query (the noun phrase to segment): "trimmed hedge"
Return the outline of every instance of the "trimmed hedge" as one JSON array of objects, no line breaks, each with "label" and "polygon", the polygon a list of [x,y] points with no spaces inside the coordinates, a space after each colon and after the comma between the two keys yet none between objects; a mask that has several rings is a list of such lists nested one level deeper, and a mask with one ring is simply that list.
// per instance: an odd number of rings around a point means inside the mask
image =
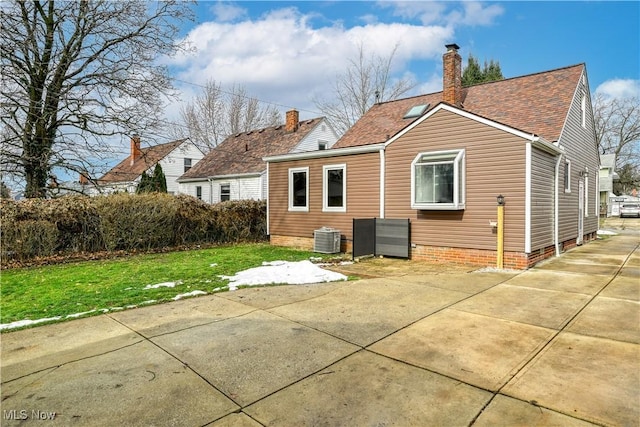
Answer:
[{"label": "trimmed hedge", "polygon": [[195,244],[215,244],[245,241],[266,241],[266,203],[262,201],[245,200],[224,202],[214,205],[207,204],[190,196],[181,195],[175,196],[164,193],[131,194],[120,193],[101,197],[69,196],[51,200],[33,199],[19,201],[5,200],[0,201],[0,239],[2,258],[24,260],[32,258],[74,253],[125,250],[149,250]]}]

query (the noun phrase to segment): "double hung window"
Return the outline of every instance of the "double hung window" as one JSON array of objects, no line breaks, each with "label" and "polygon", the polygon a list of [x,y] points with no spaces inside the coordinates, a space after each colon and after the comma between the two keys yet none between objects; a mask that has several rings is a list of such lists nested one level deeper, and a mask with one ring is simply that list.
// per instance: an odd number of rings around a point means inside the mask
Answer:
[{"label": "double hung window", "polygon": [[303,211],[307,212],[309,209],[309,170],[308,166],[303,168],[295,168],[289,169],[289,205],[288,207],[289,211]]},{"label": "double hung window", "polygon": [[411,180],[411,204],[413,209],[428,210],[462,210],[465,206],[465,173],[464,166],[465,150],[452,150],[448,151],[428,152],[418,154],[412,163]]},{"label": "double hung window", "polygon": [[230,184],[221,184],[220,187],[220,201],[229,201],[230,199]]},{"label": "double hung window", "polygon": [[346,164],[342,164],[338,165],[331,165],[323,166],[323,212],[346,212]]}]

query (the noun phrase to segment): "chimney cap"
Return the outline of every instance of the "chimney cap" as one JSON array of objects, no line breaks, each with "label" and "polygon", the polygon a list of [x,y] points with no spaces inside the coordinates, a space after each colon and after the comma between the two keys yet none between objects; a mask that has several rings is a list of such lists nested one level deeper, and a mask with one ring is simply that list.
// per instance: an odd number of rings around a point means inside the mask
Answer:
[{"label": "chimney cap", "polygon": [[451,43],[453,44],[446,44],[445,47],[446,47],[448,51],[456,51],[460,49],[460,47],[455,43]]}]

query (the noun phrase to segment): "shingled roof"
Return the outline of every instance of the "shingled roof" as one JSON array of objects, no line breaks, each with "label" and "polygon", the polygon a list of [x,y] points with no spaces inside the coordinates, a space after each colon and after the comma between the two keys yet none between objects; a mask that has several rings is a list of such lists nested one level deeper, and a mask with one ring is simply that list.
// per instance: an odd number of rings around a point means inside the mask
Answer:
[{"label": "shingled roof", "polygon": [[[576,89],[584,69],[584,63],[559,69],[472,86],[462,90],[462,109],[483,117],[525,132],[540,136],[549,141],[555,141],[559,139]],[[406,112],[412,107],[417,105],[430,104],[429,110],[442,102],[442,92],[429,94],[376,104],[355,123],[332,148],[340,148],[385,142],[419,118],[402,119]]]},{"label": "shingled roof", "polygon": [[228,137],[181,177],[177,181],[187,181],[193,179],[201,179],[214,176],[247,174],[252,173],[261,173],[266,170],[266,164],[262,159],[263,157],[288,153],[321,122],[322,118],[315,118],[298,122],[297,131],[287,131],[285,125],[279,125],[257,130],[239,133]]},{"label": "shingled roof", "polygon": [[138,178],[145,171],[152,167],[187,140],[181,139],[175,141],[150,147],[140,149],[140,156],[131,164],[131,156],[128,157],[113,168],[97,181],[101,183],[120,182],[131,182]]}]

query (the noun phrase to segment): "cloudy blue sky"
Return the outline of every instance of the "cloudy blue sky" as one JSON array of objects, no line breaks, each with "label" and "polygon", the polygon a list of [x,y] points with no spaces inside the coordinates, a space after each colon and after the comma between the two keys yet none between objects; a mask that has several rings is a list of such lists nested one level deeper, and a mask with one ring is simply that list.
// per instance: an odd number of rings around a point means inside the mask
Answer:
[{"label": "cloudy blue sky", "polygon": [[[251,95],[284,111],[289,108],[299,108],[302,118],[319,116],[313,98],[330,99],[332,80],[344,70],[360,44],[369,52],[386,56],[397,46],[393,68],[394,76],[410,75],[419,83],[414,94],[440,91],[442,84],[442,56],[445,44],[458,43],[465,64],[470,53],[481,61],[493,59],[499,61],[505,77],[514,77],[586,62],[591,91],[620,97],[640,94],[640,3],[636,1],[620,2],[575,1],[567,2],[482,2],[296,1],[224,2],[202,1],[196,7],[196,21],[183,28],[183,35],[196,48],[195,52],[167,60],[184,101],[188,101],[209,78],[214,79],[224,86],[243,85]],[[179,106],[175,103],[166,111],[169,118],[176,117]]]}]

